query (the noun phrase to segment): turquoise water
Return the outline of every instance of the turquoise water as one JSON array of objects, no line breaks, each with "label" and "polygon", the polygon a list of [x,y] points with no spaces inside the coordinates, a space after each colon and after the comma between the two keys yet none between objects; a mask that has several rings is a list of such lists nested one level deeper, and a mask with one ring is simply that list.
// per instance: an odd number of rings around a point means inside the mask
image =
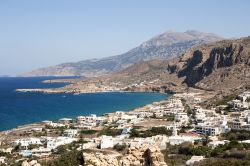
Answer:
[{"label": "turquoise water", "polygon": [[0,78],[0,130],[6,130],[25,124],[47,120],[56,120],[65,117],[73,118],[80,115],[96,114],[101,115],[108,112],[112,112],[120,110],[123,111],[127,111],[168,97],[170,95],[155,93],[118,93],[120,92],[73,95],[74,94],[54,94],[32,93],[27,93],[15,92],[15,89],[22,88],[37,88],[60,87],[66,85],[62,83],[45,84],[40,81],[52,78],[48,77],[22,78],[18,77],[12,78],[4,77]]}]

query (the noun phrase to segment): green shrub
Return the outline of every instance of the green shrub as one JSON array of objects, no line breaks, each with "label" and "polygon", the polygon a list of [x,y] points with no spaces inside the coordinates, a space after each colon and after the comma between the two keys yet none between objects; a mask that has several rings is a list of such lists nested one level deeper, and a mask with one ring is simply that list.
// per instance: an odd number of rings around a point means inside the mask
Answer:
[{"label": "green shrub", "polygon": [[113,129],[110,127],[104,129],[98,133],[98,136],[104,135],[111,136],[117,136],[122,134],[122,129]]},{"label": "green shrub", "polygon": [[116,144],[114,147],[114,149],[118,151],[122,151],[125,150],[127,146],[125,144],[119,145],[121,144]]},{"label": "green shrub", "polygon": [[80,133],[83,134],[87,134],[92,135],[90,134],[95,134],[99,131],[95,130],[81,130]]}]

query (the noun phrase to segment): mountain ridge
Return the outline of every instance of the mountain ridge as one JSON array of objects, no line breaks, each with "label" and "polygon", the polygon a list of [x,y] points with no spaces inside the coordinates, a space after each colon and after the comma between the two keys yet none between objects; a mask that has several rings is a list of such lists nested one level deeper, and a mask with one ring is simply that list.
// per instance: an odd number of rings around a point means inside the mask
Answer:
[{"label": "mountain ridge", "polygon": [[157,60],[141,61],[121,71],[111,74],[103,76],[76,80],[71,82],[71,84],[61,88],[40,90],[43,92],[64,93],[74,93],[78,94],[83,93],[93,93],[106,91],[106,88],[124,91],[141,92],[151,92],[174,93],[192,92],[200,94],[207,99],[205,101],[206,106],[216,103],[216,101],[223,99],[225,96],[236,95],[250,90],[250,36],[238,39],[232,40],[224,40],[193,47],[180,56],[165,60]]},{"label": "mountain ridge", "polygon": [[168,31],[156,36],[125,53],[119,55],[97,59],[90,59],[77,62],[64,63],[59,65],[39,69],[28,72],[21,75],[22,76],[92,76],[99,76],[121,71],[126,68],[138,62],[142,61],[146,61],[154,59],[169,59],[178,56],[182,54],[186,51],[194,46],[197,46],[202,44],[220,40],[224,39],[216,35],[211,33],[207,33],[195,31],[191,31],[181,32],[176,32]]},{"label": "mountain ridge", "polygon": [[[190,49],[181,56],[169,60],[165,60],[157,62],[150,61],[136,64],[117,74],[117,78],[114,80],[120,80],[119,75],[121,73],[126,77],[126,81],[131,80],[135,81],[134,77],[140,78],[139,82],[146,79],[149,82],[153,80],[161,80],[152,88],[157,88],[167,92],[171,90],[175,92],[182,87],[183,89],[194,88],[207,91],[226,96],[233,93],[242,92],[247,89],[250,90],[250,37],[243,37],[243,38],[231,40],[225,40],[201,45]],[[157,67],[150,69],[150,65],[157,63]]]}]

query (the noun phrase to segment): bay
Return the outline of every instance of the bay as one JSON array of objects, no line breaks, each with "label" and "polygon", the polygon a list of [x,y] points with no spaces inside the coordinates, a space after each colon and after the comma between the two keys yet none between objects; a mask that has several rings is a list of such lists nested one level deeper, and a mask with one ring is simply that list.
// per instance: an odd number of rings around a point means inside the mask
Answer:
[{"label": "bay", "polygon": [[43,80],[52,79],[58,79],[51,77],[32,77],[28,78],[18,77],[0,77],[0,130],[7,130],[21,125],[48,120],[55,120],[66,117],[69,118],[73,118],[80,115],[85,115],[94,114],[101,115],[105,113],[119,111],[128,111],[147,104],[164,99],[171,96],[167,94],[153,93],[132,93],[112,92],[106,93],[84,94],[77,95],[71,94],[55,94],[33,93],[28,93],[16,92],[15,89],[30,88],[51,88],[60,87],[66,85],[65,83],[42,83]]}]

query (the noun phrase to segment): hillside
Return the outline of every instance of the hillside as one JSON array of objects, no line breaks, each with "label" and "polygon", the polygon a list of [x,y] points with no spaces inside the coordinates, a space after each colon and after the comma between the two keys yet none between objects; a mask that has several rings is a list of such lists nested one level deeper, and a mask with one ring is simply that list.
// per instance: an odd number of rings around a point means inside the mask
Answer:
[{"label": "hillside", "polygon": [[[122,71],[112,75],[109,79],[109,82],[114,82],[119,81],[126,84],[139,83],[144,81],[149,82],[156,80],[158,81],[156,83],[149,86],[156,88],[156,87],[164,91],[176,91],[181,88],[186,89],[190,87],[203,90],[212,91],[216,93],[221,93],[224,95],[250,88],[250,37],[233,40],[225,40],[201,45],[188,50],[186,53],[179,57],[174,58],[170,60],[154,60],[142,62],[133,65]],[[149,88],[148,86],[143,88]]]},{"label": "hillside", "polygon": [[137,91],[176,92],[198,92],[209,102],[223,98],[223,96],[234,95],[250,89],[250,37],[246,37],[241,39],[231,40],[225,40],[202,45],[194,47],[182,55],[181,56],[166,60],[156,60],[142,61],[132,65],[124,70],[111,74],[103,76],[77,80],[71,84],[62,88],[39,90],[40,91],[50,93],[50,92],[57,93],[89,93],[102,92],[108,89],[131,91]]},{"label": "hillside", "polygon": [[26,73],[22,74],[22,76],[96,76],[108,74],[120,71],[132,65],[141,61],[146,61],[154,59],[169,59],[177,56],[183,54],[187,50],[194,46],[197,46],[202,44],[220,40],[223,38],[211,33],[205,33],[196,31],[176,32],[168,31],[153,38],[143,43],[139,46],[123,54],[115,56],[105,58],[88,60],[72,63],[66,63],[46,68],[39,69]]},{"label": "hillside", "polygon": [[250,37],[240,39],[236,40],[226,40],[209,44],[203,45],[197,48],[192,49],[187,52],[174,64],[169,66],[169,72],[178,74],[178,78],[185,77],[184,83],[190,86],[212,90],[219,90],[236,88],[240,86],[243,86],[250,81]]}]

